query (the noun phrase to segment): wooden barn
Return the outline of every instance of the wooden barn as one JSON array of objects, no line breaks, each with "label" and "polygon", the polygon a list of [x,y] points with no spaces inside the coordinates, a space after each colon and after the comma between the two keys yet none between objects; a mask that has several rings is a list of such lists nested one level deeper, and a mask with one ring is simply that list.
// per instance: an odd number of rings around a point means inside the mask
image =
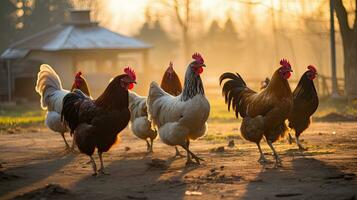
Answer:
[{"label": "wooden barn", "polygon": [[28,101],[37,100],[38,96],[34,90],[36,79],[40,64],[45,63],[51,65],[59,75],[62,81],[63,87],[69,89],[73,81],[74,75],[77,71],[81,70],[88,81],[94,97],[101,93],[108,83],[111,78],[118,74],[122,73],[123,66],[134,66],[139,78],[148,70],[148,52],[151,46],[139,40],[113,32],[98,25],[98,23],[90,20],[90,10],[75,10],[70,12],[70,17],[68,22],[54,26],[12,44],[1,54],[0,61],[0,99],[4,101]]}]

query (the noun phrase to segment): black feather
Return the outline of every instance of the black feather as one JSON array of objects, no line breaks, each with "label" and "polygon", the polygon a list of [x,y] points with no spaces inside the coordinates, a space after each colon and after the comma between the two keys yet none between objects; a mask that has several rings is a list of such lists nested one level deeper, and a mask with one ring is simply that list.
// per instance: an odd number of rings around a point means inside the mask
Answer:
[{"label": "black feather", "polygon": [[246,114],[243,106],[242,105],[242,95],[244,91],[250,90],[247,86],[245,82],[242,78],[238,73],[235,74],[227,72],[227,73],[222,74],[219,79],[220,85],[222,85],[223,81],[227,80],[223,85],[222,90],[222,94],[225,98],[225,102],[228,106],[228,108],[229,112],[231,108],[235,111],[235,114],[237,118],[240,113],[241,117],[245,117]]}]

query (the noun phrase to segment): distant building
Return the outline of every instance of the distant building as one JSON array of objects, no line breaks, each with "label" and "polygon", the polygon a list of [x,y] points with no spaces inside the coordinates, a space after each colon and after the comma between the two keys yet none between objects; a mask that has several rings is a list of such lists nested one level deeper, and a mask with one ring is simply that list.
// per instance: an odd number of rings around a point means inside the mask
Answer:
[{"label": "distant building", "polygon": [[148,52],[151,46],[145,42],[113,32],[97,25],[99,24],[90,20],[90,10],[75,10],[70,12],[70,19],[67,23],[60,24],[23,39],[12,44],[0,55],[0,99],[5,100],[34,100],[38,98],[34,90],[36,79],[40,64],[46,63],[52,66],[60,76],[64,88],[70,88],[74,78],[74,74],[79,70],[83,72],[89,83],[90,88],[95,96],[101,93],[108,83],[111,78],[121,73],[124,66],[130,65],[134,67],[137,72],[139,77],[145,72],[149,71],[148,66]]}]

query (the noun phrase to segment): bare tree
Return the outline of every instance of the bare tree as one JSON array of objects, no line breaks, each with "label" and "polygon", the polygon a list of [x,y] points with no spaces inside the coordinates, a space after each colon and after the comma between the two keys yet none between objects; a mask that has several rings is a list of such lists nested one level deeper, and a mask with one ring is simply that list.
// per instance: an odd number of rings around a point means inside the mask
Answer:
[{"label": "bare tree", "polygon": [[183,48],[185,59],[189,58],[191,51],[191,46],[190,29],[192,21],[191,10],[191,8],[192,0],[158,0],[154,2],[157,2],[165,6],[170,10],[172,10],[174,14],[174,18],[176,19],[179,26],[181,30],[181,33]]},{"label": "bare tree", "polygon": [[[348,100],[357,99],[357,78],[356,80],[357,74],[357,10],[355,7],[354,14],[355,16],[353,24],[351,28],[348,23],[348,13],[344,5],[342,0],[333,0],[335,10],[338,20],[342,39],[344,54],[344,65],[345,85],[345,89]],[[355,0],[356,6],[357,4],[357,0]]]}]

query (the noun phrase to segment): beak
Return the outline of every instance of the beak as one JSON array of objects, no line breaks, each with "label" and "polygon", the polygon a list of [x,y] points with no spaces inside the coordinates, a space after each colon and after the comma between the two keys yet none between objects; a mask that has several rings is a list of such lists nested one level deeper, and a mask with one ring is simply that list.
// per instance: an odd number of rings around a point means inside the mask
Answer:
[{"label": "beak", "polygon": [[201,65],[202,67],[206,67],[206,65],[204,64]]},{"label": "beak", "polygon": [[294,72],[293,71],[290,67],[289,70],[290,72]]}]

